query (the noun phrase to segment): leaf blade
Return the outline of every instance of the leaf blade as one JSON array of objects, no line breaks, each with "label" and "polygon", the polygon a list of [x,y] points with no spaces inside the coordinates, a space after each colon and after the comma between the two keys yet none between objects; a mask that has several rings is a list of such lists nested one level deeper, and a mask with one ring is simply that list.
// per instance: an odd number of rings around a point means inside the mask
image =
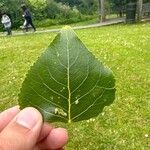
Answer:
[{"label": "leaf blade", "polygon": [[96,116],[102,111],[104,107],[110,105],[113,101],[115,97],[115,80],[110,69],[106,68],[89,52],[85,46],[75,34],[72,29],[62,29],[48,48],[31,68],[22,86],[21,92],[19,98],[19,102],[22,107],[31,106],[35,107],[42,112],[45,119],[52,122],[55,121],[69,122],[69,123],[88,119]]}]

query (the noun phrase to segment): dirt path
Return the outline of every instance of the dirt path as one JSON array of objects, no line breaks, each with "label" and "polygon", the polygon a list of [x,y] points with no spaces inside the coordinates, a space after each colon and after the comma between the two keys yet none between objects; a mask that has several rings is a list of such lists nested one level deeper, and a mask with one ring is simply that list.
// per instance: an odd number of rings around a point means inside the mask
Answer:
[{"label": "dirt path", "polygon": [[[101,23],[99,23],[88,25],[81,26],[71,27],[76,30],[79,29],[77,30],[82,29],[91,28],[104,26],[116,24],[125,22],[125,18],[114,18],[116,19],[111,19]],[[38,31],[34,32],[34,34],[43,33],[53,32],[57,32],[61,30],[59,29],[45,29],[47,30]],[[20,31],[19,32],[15,31],[14,30],[12,34],[15,35],[22,35],[29,34],[33,34],[33,32],[30,32],[24,33]],[[4,33],[0,33],[0,36],[5,36],[5,34]]]}]

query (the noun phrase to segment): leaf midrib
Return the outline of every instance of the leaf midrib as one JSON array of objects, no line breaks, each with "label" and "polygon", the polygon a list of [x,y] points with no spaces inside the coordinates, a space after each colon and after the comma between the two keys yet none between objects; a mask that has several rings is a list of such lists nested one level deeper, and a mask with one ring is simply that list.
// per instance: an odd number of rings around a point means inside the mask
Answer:
[{"label": "leaf midrib", "polygon": [[67,80],[68,94],[68,123],[71,123],[71,97],[70,84],[70,62],[69,49],[69,41],[67,32],[66,32],[67,46],[67,56],[68,60],[67,65]]}]

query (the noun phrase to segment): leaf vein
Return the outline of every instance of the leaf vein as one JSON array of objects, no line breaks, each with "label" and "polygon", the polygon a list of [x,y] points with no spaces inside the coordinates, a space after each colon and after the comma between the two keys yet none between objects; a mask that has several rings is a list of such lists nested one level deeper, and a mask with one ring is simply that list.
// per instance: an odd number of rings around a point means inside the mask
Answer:
[{"label": "leaf vein", "polygon": [[57,83],[66,87],[66,85],[56,80],[51,73],[48,67],[47,66],[48,70],[49,76]]},{"label": "leaf vein", "polygon": [[41,80],[43,85],[49,89],[49,90],[58,95],[64,98],[64,99],[68,99],[66,97],[61,94],[60,94],[56,91],[49,87],[43,80],[39,74],[37,75],[39,76]]},{"label": "leaf vein", "polygon": [[[80,116],[86,112],[92,107],[94,106],[98,99],[99,100],[101,98],[106,90],[110,90],[111,89],[111,90],[115,88],[114,87],[112,88],[108,89],[104,89],[104,90],[101,95],[97,98],[96,98],[94,102],[83,111],[79,114],[75,116],[72,120],[73,120]],[[109,80],[108,85],[110,82]]]},{"label": "leaf vein", "polygon": [[77,86],[76,89],[75,89],[70,93],[72,94],[78,89],[82,86],[87,79],[89,75],[89,67],[88,65],[87,73],[85,79],[80,83],[81,84]]},{"label": "leaf vein", "polygon": [[49,89],[49,90],[58,95],[64,98],[64,99],[68,99],[66,97],[61,94],[60,94],[51,88],[45,83],[43,81],[43,85]]},{"label": "leaf vein", "polygon": [[73,120],[77,118],[89,110],[97,101],[99,99],[102,97],[105,91],[104,89],[104,92],[97,98],[96,98],[94,102],[83,111],[79,114],[77,115],[73,118],[71,119]]},{"label": "leaf vein", "polygon": [[55,49],[54,49],[56,52],[56,57],[57,59],[61,65],[62,66],[66,69],[67,69],[67,65],[66,67],[60,60],[57,55],[58,51]]},{"label": "leaf vein", "polygon": [[70,68],[75,64],[79,56],[80,52],[79,51],[74,61],[70,66]]},{"label": "leaf vein", "polygon": [[[93,87],[93,88],[89,90],[89,91],[79,98],[78,100],[80,100],[87,95],[93,91],[97,85],[99,81],[101,77],[101,74],[99,74],[99,78],[98,76],[99,80],[97,80],[97,81]],[[71,104],[72,105],[74,102]]]},{"label": "leaf vein", "polygon": [[69,41],[68,36],[66,31],[67,46],[67,56],[68,60],[67,65],[68,63],[67,70],[67,78],[68,92],[68,122],[71,123],[71,96],[70,83],[70,62],[69,49]]},{"label": "leaf vein", "polygon": [[65,111],[68,111],[64,108],[63,108],[59,105],[46,98],[40,94],[33,88],[30,86],[31,89],[39,96],[44,100],[47,102],[48,102],[57,107]]},{"label": "leaf vein", "polygon": [[39,109],[43,111],[44,113],[52,115],[57,117],[60,118],[67,120],[65,117],[58,115],[57,115],[53,113],[51,113],[47,111],[36,105],[30,102],[29,103],[33,106],[34,106]]}]

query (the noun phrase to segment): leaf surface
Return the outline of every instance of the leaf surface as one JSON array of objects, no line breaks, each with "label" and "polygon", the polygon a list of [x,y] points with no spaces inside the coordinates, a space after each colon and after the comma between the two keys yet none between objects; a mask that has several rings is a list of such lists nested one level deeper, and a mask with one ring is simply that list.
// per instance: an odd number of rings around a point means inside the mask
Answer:
[{"label": "leaf surface", "polygon": [[39,58],[31,68],[28,73],[22,85],[21,91],[19,95],[19,103],[22,108],[29,106],[37,108],[43,115],[46,121],[54,122],[58,121],[65,122],[75,122],[89,119],[96,116],[101,113],[104,107],[111,104],[115,98],[115,81],[113,76],[111,70],[103,66],[95,57],[85,46],[70,27],[61,30],[61,32],[56,36],[54,40],[46,50]]}]

